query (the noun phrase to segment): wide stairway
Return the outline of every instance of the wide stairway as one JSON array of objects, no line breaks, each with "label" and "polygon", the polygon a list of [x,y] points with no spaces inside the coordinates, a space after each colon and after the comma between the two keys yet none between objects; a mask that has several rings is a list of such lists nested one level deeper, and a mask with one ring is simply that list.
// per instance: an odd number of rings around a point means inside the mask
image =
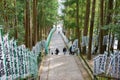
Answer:
[{"label": "wide stairway", "polygon": [[[69,55],[68,49],[67,52],[64,56],[63,50],[64,46],[65,48],[66,46],[60,34],[60,32],[59,34],[57,30],[53,33],[49,47],[49,52],[47,56],[46,55],[41,64],[41,66],[39,72],[40,76],[40,80],[84,80],[82,74],[83,73],[85,73],[80,70],[80,62],[76,55]],[[59,49],[59,53],[57,56],[55,53],[55,49],[57,48]],[[54,52],[53,53],[53,54],[50,53]]]}]

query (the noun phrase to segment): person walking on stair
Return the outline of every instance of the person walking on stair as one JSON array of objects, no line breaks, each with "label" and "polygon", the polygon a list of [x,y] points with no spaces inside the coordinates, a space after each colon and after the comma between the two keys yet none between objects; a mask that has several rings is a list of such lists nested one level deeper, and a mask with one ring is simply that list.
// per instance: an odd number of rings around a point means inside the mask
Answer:
[{"label": "person walking on stair", "polygon": [[57,56],[59,52],[58,48],[56,48],[55,53]]},{"label": "person walking on stair", "polygon": [[69,51],[70,53],[68,54],[74,55],[74,52],[72,46],[70,46]]},{"label": "person walking on stair", "polygon": [[65,46],[63,49],[64,56],[65,55],[67,50]]}]

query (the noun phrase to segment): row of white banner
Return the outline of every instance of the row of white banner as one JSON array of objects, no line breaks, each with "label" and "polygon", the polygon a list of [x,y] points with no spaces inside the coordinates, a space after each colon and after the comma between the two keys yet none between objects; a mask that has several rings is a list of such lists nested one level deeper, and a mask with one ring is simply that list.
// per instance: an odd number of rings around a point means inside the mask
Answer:
[{"label": "row of white banner", "polygon": [[105,74],[105,75],[117,78],[120,78],[120,51],[116,51],[116,52],[110,55],[110,57],[107,57],[107,53],[108,54],[106,51],[103,55],[98,55],[98,56],[94,58],[94,68],[93,72],[94,70],[94,75]]},{"label": "row of white banner", "polygon": [[4,36],[1,35],[1,31],[0,34],[0,80],[13,80],[20,77],[21,78],[23,78],[32,74],[37,75],[38,72],[37,57],[40,52],[40,47],[42,50],[42,47],[45,47],[45,41],[38,42],[35,46],[36,47],[33,47],[32,51],[28,50],[25,46],[26,45],[17,46],[16,40],[13,39],[9,40],[8,35],[8,34]]},{"label": "row of white banner", "polygon": [[[111,46],[112,42],[112,36],[108,35],[105,35],[103,38],[103,45],[107,45],[109,43]],[[87,36],[82,36],[82,41],[81,45],[84,46],[88,46],[89,41],[89,37]],[[94,45],[98,45],[98,39],[99,41],[98,36],[99,35],[94,35],[92,41],[93,46]]]}]

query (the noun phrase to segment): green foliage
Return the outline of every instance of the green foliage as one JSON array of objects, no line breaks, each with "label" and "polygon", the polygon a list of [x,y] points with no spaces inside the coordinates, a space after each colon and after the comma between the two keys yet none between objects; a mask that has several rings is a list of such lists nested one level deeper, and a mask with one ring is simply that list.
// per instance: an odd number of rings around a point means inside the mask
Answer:
[{"label": "green foliage", "polygon": [[64,26],[67,27],[71,28],[75,27],[75,10],[76,12],[75,6],[76,8],[75,0],[70,0],[69,2],[68,0],[63,3],[63,4],[65,7],[66,8],[61,11],[65,14],[62,16],[61,15],[61,20],[62,18],[64,22]]},{"label": "green foliage", "polygon": [[[63,4],[65,7],[66,8],[61,11],[65,14],[64,15],[59,17],[62,19],[63,19],[64,25],[65,27],[72,28],[76,27],[76,0],[65,0],[67,1],[63,2]],[[80,6],[79,11],[80,21],[80,25],[81,29],[83,26],[82,26],[84,18],[85,8],[85,2],[87,1],[83,0],[79,0],[79,8]]]},{"label": "green foliage", "polygon": [[[64,26],[68,28],[72,28],[76,27],[76,0],[65,0],[65,2],[63,2],[63,4],[65,7],[66,8],[62,10],[63,14],[63,15],[58,17],[58,1],[56,0],[36,0],[38,1],[37,3],[38,17],[37,15],[38,24],[43,26],[39,26],[41,27],[47,27],[51,26],[56,23],[60,20],[63,20],[64,24]],[[6,8],[4,8],[4,4],[3,1],[5,0],[2,0],[0,3],[0,25],[5,25],[4,17],[7,16],[8,18],[8,23],[7,21],[8,26],[8,30],[10,38],[12,38],[14,36],[15,32],[14,28],[15,22],[14,24],[15,15],[17,15],[17,23],[18,39],[18,43],[20,44],[24,43],[25,40],[24,39],[25,32],[24,23],[24,12],[26,4],[25,5],[25,0],[16,0],[16,6],[14,6],[14,0],[6,0]],[[102,29],[107,30],[113,34],[115,34],[118,39],[120,39],[120,15],[119,17],[120,11],[120,2],[119,0],[115,0],[114,7],[114,9],[109,11],[110,12],[111,12],[115,15],[112,15],[112,19],[113,21],[109,24],[104,26]],[[86,0],[79,0],[79,9],[80,27],[83,28],[85,12],[86,10]],[[100,1],[96,1],[96,9],[95,22],[94,29],[96,32],[97,34],[97,30],[99,26],[100,22],[100,18],[99,13],[100,15],[99,9],[100,5]],[[32,14],[32,1],[34,0],[30,0],[31,2],[31,7],[30,9]],[[108,5],[108,1],[109,0],[105,1]],[[105,17],[107,16],[104,13]],[[75,37],[73,36],[72,36],[73,38]],[[106,21],[106,18],[105,19]]]},{"label": "green foliage", "polygon": [[111,33],[115,34],[116,37],[118,37],[116,38],[120,40],[120,24],[119,23],[115,24],[114,24],[110,23],[112,24],[106,25],[101,29],[108,30],[110,31],[108,32],[113,32]]},{"label": "green foliage", "polygon": [[24,36],[25,38],[24,34],[25,36],[25,31],[23,26],[22,25],[18,25],[18,29],[17,27],[18,31],[18,43],[20,44],[24,44],[25,43],[24,40],[25,42]]},{"label": "green foliage", "polygon": [[[8,18],[8,23],[7,21],[8,27],[8,31],[11,39],[15,34],[15,30],[14,27],[16,27],[14,22],[15,16],[16,14],[17,18],[17,23],[18,43],[20,44],[24,43],[25,40],[24,39],[25,34],[24,21],[24,12],[26,4],[25,5],[25,0],[16,0],[16,7],[14,4],[14,0],[6,0],[6,7],[4,10],[4,4],[3,0],[0,4],[1,8],[0,6],[0,26],[2,23],[3,27],[5,23],[4,22],[4,16],[7,16]],[[37,7],[38,11],[38,15],[37,19],[38,18],[37,20],[39,20],[38,22],[43,25],[45,23],[44,27],[45,26],[51,26],[58,21],[57,18],[58,14],[57,16],[58,1],[56,0],[38,0],[37,4],[39,5]],[[32,4],[32,0],[31,1],[31,5],[29,6],[33,7]],[[32,8],[30,8],[30,11],[32,11]],[[40,10],[43,9],[42,11]],[[45,20],[42,20],[43,19]]]},{"label": "green foliage", "polygon": [[71,35],[69,40],[72,41],[74,41],[76,38],[77,37],[73,34]]},{"label": "green foliage", "polygon": [[20,26],[24,26],[21,24],[23,24],[24,12],[25,4],[23,0],[17,0],[16,5],[17,5],[16,8],[16,14],[18,18],[18,23],[22,25]]},{"label": "green foliage", "polygon": [[[0,9],[0,18],[1,16],[0,21],[1,24],[5,24],[4,21],[4,17],[5,15],[8,16],[8,23],[10,26],[11,20],[14,18],[12,18],[15,14],[15,8],[13,2],[13,0],[6,0],[6,5],[4,5],[3,1],[1,1],[0,6],[1,6]],[[5,6],[5,7],[4,8],[4,6]]]},{"label": "green foliage", "polygon": [[[115,15],[113,18],[114,22],[104,26],[102,29],[107,30],[110,32],[112,32],[113,35],[114,33],[118,40],[119,39],[120,41],[120,15]],[[120,10],[120,8],[118,8],[117,9],[114,11],[118,13],[118,9]]]},{"label": "green foliage", "polygon": [[0,26],[2,23],[3,27],[5,23],[6,24],[4,20],[4,17],[7,16],[8,18],[8,23],[7,21],[8,27],[7,25],[9,36],[10,38],[14,37],[15,33],[15,31],[14,27],[17,27],[13,25],[16,23],[14,23],[15,15],[16,15],[18,20],[17,23],[18,37],[18,42],[19,44],[24,43],[24,34],[25,32],[23,26],[23,22],[24,12],[24,8],[25,4],[22,4],[25,2],[22,0],[16,0],[16,7],[14,4],[14,0],[6,0],[6,8],[4,8],[4,4],[3,0],[0,4],[1,8],[0,6],[0,18],[1,16],[0,21]]},{"label": "green foliage", "polygon": [[[40,24],[41,24],[47,27],[47,26],[51,26],[58,21],[57,19],[58,13],[57,15],[58,4],[57,0],[37,0],[39,1],[38,4],[38,12],[39,10],[38,15],[40,20]],[[43,24],[46,23],[45,25]],[[44,20],[43,21],[43,19],[44,19]]]}]

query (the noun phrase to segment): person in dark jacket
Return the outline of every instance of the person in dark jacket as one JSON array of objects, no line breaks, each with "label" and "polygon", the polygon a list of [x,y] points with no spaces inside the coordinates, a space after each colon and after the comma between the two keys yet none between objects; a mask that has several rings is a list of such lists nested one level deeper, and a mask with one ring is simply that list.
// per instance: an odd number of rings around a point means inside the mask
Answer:
[{"label": "person in dark jacket", "polygon": [[65,56],[67,50],[64,46],[63,51],[63,52]]},{"label": "person in dark jacket", "polygon": [[74,55],[74,52],[72,50],[72,46],[70,46],[69,51],[71,53],[68,53]]},{"label": "person in dark jacket", "polygon": [[59,51],[57,47],[56,49],[55,52],[56,50],[55,54],[58,55]]},{"label": "person in dark jacket", "polygon": [[72,54],[72,46],[70,46],[69,50],[69,54]]}]

